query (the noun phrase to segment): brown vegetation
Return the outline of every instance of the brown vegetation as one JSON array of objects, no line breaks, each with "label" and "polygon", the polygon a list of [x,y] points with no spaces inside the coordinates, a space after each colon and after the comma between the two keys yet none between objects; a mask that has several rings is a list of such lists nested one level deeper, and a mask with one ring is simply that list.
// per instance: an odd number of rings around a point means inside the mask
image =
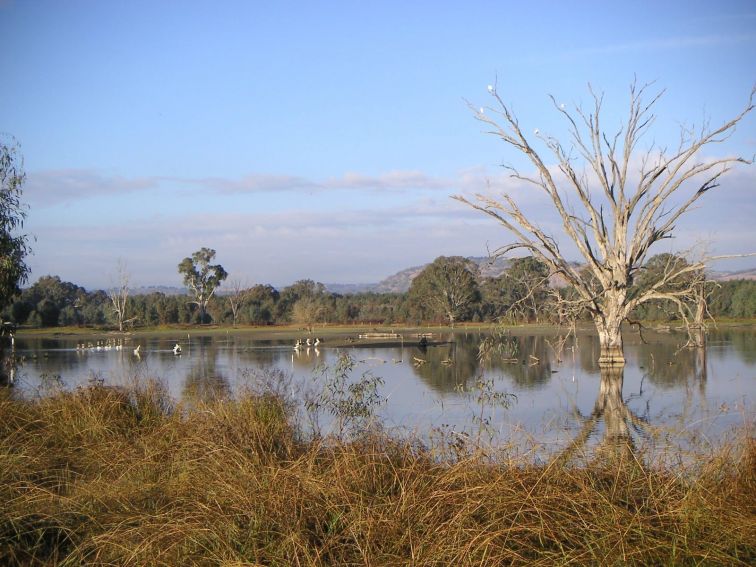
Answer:
[{"label": "brown vegetation", "polygon": [[160,386],[150,383],[125,390],[96,385],[39,399],[22,401],[3,391],[0,400],[0,564],[45,565],[66,564],[159,565],[220,564],[309,565],[344,564],[384,565],[725,564],[753,564],[756,560],[755,483],[756,445],[751,441],[721,450],[716,456],[673,469],[630,457],[624,462],[601,462],[579,467],[486,460],[473,456],[443,461],[431,446],[370,432],[348,441],[307,438],[294,420],[291,405],[271,392],[246,393],[230,400],[179,406],[169,403]]}]

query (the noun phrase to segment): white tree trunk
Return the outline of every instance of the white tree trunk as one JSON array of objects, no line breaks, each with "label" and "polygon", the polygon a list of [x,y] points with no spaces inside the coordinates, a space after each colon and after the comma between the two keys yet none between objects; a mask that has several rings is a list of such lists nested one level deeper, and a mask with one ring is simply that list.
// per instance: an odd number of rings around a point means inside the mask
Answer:
[{"label": "white tree trunk", "polygon": [[619,366],[625,364],[621,326],[622,322],[625,318],[625,290],[609,290],[606,294],[604,303],[600,313],[594,315],[594,321],[599,337],[600,351],[599,366]]}]

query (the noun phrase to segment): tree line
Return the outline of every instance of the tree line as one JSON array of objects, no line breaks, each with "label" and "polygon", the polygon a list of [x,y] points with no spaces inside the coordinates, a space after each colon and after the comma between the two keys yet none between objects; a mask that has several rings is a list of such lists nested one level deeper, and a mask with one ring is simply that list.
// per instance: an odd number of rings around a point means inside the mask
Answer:
[{"label": "tree line", "polygon": [[[192,266],[183,261],[184,272],[195,278],[194,287],[206,285],[199,298],[189,285],[185,295],[173,295],[157,292],[124,296],[113,293],[122,289],[92,291],[56,276],[43,276],[28,288],[21,290],[1,313],[2,319],[20,325],[39,327],[74,326],[107,326],[132,328],[178,324],[263,325],[296,324],[306,327],[324,324],[401,324],[481,322],[527,322],[558,323],[573,292],[569,286],[555,285],[546,265],[532,257],[515,258],[499,277],[481,278],[476,263],[461,257],[439,257],[415,277],[407,293],[359,293],[343,295],[329,292],[322,283],[304,279],[279,290],[268,284],[244,286],[235,281],[224,287],[225,272],[220,265],[211,265],[215,251],[204,249]],[[706,314],[716,318],[756,318],[756,280],[736,280],[717,283],[705,282]],[[679,316],[678,306],[667,298],[640,305],[632,315],[638,320],[673,321]],[[634,283],[640,289],[659,279],[659,272],[669,269],[671,263],[685,262],[682,258],[662,253],[650,259]],[[202,279],[203,257],[210,268]],[[581,318],[590,319],[586,312]],[[114,296],[122,301],[116,304]]]}]

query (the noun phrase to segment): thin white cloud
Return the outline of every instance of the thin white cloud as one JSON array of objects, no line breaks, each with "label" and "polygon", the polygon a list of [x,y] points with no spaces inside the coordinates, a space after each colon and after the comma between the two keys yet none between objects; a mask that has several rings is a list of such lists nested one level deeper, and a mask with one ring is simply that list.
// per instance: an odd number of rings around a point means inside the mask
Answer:
[{"label": "thin white cloud", "polygon": [[[481,255],[513,241],[513,237],[492,219],[447,197],[453,193],[486,191],[485,170],[472,170],[455,175],[449,190],[439,188],[411,193],[413,200],[388,198],[377,207],[354,202],[336,210],[308,208],[305,200],[292,200],[297,208],[274,212],[261,208],[243,209],[229,195],[227,211],[209,212],[163,209],[158,213],[104,220],[99,207],[81,208],[75,223],[30,215],[27,230],[37,237],[31,262],[34,278],[50,273],[89,287],[106,286],[119,258],[125,259],[137,283],[180,285],[175,265],[184,257],[205,245],[217,249],[219,261],[230,271],[247,276],[251,281],[284,284],[306,277],[331,282],[376,282],[404,267],[429,261],[442,254]],[[753,218],[756,214],[756,168],[740,167],[723,178],[721,186],[702,198],[699,210],[693,210],[679,224],[674,243],[675,249],[685,249],[703,237],[712,240],[713,253],[742,252],[756,240]],[[562,235],[561,220],[537,189],[497,172],[488,190],[493,194],[509,192],[526,211],[530,219],[558,239],[564,251],[572,248]],[[92,196],[88,183],[105,188],[106,194],[141,191],[154,187],[154,178],[108,180],[98,176],[77,175],[65,186],[68,195]],[[360,182],[362,192],[380,191],[377,183]],[[406,180],[402,177],[382,179],[388,186],[399,187]],[[421,186],[422,177],[414,183]]]},{"label": "thin white cloud", "polygon": [[140,177],[128,178],[120,176],[109,176],[91,169],[59,169],[28,173],[24,189],[24,196],[34,206],[47,206],[99,197],[118,195],[153,189],[159,185],[160,177]]},{"label": "thin white cloud", "polygon": [[168,186],[179,189],[208,192],[229,196],[247,194],[293,192],[318,192],[334,190],[345,191],[367,191],[450,190],[476,183],[483,186],[485,182],[482,178],[475,180],[468,174],[448,179],[430,176],[418,171],[391,171],[374,176],[353,172],[323,180],[309,179],[299,176],[257,173],[238,178],[222,177],[187,178],[160,176],[130,178],[119,176],[110,176],[96,170],[80,169],[60,169],[28,173],[25,194],[32,205],[43,207],[98,197],[120,195],[140,191],[150,191]]},{"label": "thin white cloud", "polygon": [[175,182],[198,186],[204,190],[207,189],[225,194],[291,191],[311,190],[319,188],[319,184],[302,177],[286,175],[258,174],[251,174],[238,179],[217,177],[199,178],[175,178]]},{"label": "thin white cloud", "polygon": [[480,216],[447,198],[436,203],[425,200],[411,205],[339,212],[299,210],[268,214],[256,213],[224,213],[171,217],[161,215],[131,223],[105,226],[95,221],[76,226],[46,225],[36,230],[39,242],[31,261],[34,279],[49,272],[89,287],[107,286],[107,274],[113,272],[118,257],[127,261],[135,281],[144,284],[160,283],[178,285],[176,266],[181,259],[200,247],[209,246],[218,250],[218,259],[227,269],[256,281],[284,284],[306,277],[327,281],[377,281],[404,267],[407,262],[416,264],[431,260],[439,255],[452,253],[485,254],[485,241],[500,231],[496,226],[480,224]]},{"label": "thin white cloud", "polygon": [[218,178],[176,179],[177,181],[226,194],[293,191],[364,190],[383,190],[390,191],[416,189],[447,189],[453,185],[453,181],[426,175],[418,171],[401,171],[397,170],[374,176],[364,174],[357,172],[348,172],[338,177],[333,177],[322,180],[308,179],[296,176],[261,174],[251,174],[239,179]]},{"label": "thin white cloud", "polygon": [[713,48],[718,46],[743,44],[756,41],[756,34],[750,33],[735,33],[731,34],[714,34],[698,36],[683,36],[660,38],[651,38],[612,44],[587,46],[560,52],[549,56],[548,60],[542,55],[527,55],[514,59],[510,59],[510,63],[517,63],[521,65],[538,65],[546,63],[552,64],[555,60],[563,62],[578,60],[585,57],[608,55],[615,55],[625,53],[662,52],[695,48]]},{"label": "thin white cloud", "polygon": [[328,179],[323,184],[325,188],[340,189],[396,190],[419,189],[448,189],[454,185],[454,181],[426,175],[418,171],[391,171],[378,176],[370,176],[352,172],[348,172],[341,177]]},{"label": "thin white cloud", "polygon": [[711,47],[711,46],[750,42],[756,40],[756,34],[718,34],[716,35],[692,36],[682,36],[663,38],[650,38],[636,41],[600,46],[583,48],[567,51],[563,55],[567,57],[573,57],[596,54],[608,54],[624,52],[651,51],[659,51],[673,49],[683,49],[693,47]]}]

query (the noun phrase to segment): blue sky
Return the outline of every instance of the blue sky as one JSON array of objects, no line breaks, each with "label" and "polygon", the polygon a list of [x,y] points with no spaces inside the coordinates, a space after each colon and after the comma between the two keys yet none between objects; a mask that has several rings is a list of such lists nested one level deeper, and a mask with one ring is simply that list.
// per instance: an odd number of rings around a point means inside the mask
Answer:
[{"label": "blue sky", "polygon": [[[569,105],[589,103],[588,82],[605,93],[604,122],[611,131],[622,122],[633,76],[668,90],[658,106],[653,142],[674,145],[681,124],[718,123],[740,112],[756,79],[756,2],[691,2],[240,2],[40,1],[0,0],[0,131],[15,136],[21,144],[28,178],[24,196],[30,207],[25,230],[35,236],[32,279],[51,273],[89,288],[107,286],[122,258],[135,285],[180,284],[176,265],[203,245],[217,250],[217,260],[239,280],[284,285],[305,277],[325,282],[375,282],[402,268],[430,261],[438,255],[480,255],[512,240],[501,228],[448,197],[485,189],[486,179],[501,179],[503,162],[524,166],[522,159],[485,131],[468,107],[491,103],[485,86],[494,82],[526,128],[559,134],[563,128],[547,94]],[[755,166],[737,170],[679,226],[679,237],[666,246],[678,251],[705,241],[710,253],[752,251],[756,242]],[[750,115],[716,152],[751,157],[756,151],[756,119]],[[545,226],[557,226],[549,209],[533,201],[534,216]],[[716,265],[717,269],[740,269],[756,264],[751,258]]]}]

